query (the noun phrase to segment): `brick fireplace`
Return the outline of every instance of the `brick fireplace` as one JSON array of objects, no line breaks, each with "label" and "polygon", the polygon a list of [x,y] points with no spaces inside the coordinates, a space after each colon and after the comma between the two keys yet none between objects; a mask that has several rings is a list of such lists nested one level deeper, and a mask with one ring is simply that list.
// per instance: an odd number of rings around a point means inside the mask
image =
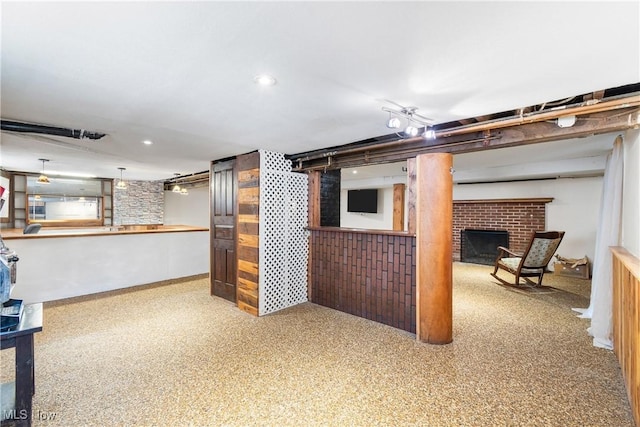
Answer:
[{"label": "brick fireplace", "polygon": [[453,202],[453,261],[460,261],[461,231],[466,229],[487,230],[507,230],[509,238],[509,248],[517,252],[525,250],[530,234],[534,231],[546,230],[546,204],[552,202],[553,198],[529,198],[527,199],[494,199],[472,200],[457,200]]}]

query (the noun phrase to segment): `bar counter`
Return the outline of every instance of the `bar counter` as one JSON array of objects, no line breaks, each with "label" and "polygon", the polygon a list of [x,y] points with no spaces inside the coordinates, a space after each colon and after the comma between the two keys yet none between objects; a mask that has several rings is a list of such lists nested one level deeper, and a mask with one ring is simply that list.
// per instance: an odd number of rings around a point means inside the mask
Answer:
[{"label": "bar counter", "polygon": [[152,283],[209,273],[209,228],[186,226],[157,226],[153,225],[124,228],[110,227],[63,229],[44,228],[37,234],[22,234],[22,230],[2,230],[1,234],[5,244],[18,255],[16,284],[12,294],[13,298],[22,299],[27,303],[52,301]]}]

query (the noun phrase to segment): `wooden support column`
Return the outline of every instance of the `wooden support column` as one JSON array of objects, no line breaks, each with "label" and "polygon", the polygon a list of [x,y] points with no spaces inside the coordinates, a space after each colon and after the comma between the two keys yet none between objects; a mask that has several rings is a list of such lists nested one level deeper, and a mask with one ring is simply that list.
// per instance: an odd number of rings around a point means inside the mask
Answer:
[{"label": "wooden support column", "polygon": [[416,159],[414,158],[407,159],[408,191],[408,220],[407,229],[408,233],[412,234],[416,234],[416,202],[417,196],[416,185]]},{"label": "wooden support column", "polygon": [[394,184],[393,189],[393,231],[404,231],[404,217],[405,195],[405,184]]},{"label": "wooden support column", "polygon": [[[321,171],[310,171],[308,174],[308,227],[319,227],[321,224]],[[307,269],[307,296],[309,301],[312,301],[313,295],[313,273],[314,269],[313,260],[313,245],[309,244],[309,253]]]},{"label": "wooden support column", "polygon": [[451,153],[435,153],[416,156],[416,194],[417,198],[416,245],[417,252],[416,273],[416,336],[418,340],[432,344],[446,344],[452,342],[452,288],[453,198],[452,193],[453,183],[451,171],[453,162]]},{"label": "wooden support column", "polygon": [[318,227],[321,223],[320,216],[321,208],[320,183],[321,179],[320,175],[321,171],[311,171],[308,175],[308,223],[309,227]]}]

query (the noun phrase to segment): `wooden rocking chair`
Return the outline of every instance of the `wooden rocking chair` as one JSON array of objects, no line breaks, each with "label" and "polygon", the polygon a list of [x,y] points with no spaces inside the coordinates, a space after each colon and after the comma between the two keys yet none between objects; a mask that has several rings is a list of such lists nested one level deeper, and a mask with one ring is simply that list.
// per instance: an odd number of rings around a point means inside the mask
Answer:
[{"label": "wooden rocking chair", "polygon": [[[541,286],[543,276],[547,266],[563,238],[565,232],[559,231],[551,231],[549,232],[535,232],[533,233],[526,249],[523,254],[517,254],[502,246],[498,247],[499,253],[495,263],[495,268],[491,275],[507,286],[521,286],[520,280],[521,276],[528,284]],[[499,268],[507,271],[515,276],[515,283],[510,283],[496,275]],[[538,279],[537,284],[527,278],[536,276]]]}]

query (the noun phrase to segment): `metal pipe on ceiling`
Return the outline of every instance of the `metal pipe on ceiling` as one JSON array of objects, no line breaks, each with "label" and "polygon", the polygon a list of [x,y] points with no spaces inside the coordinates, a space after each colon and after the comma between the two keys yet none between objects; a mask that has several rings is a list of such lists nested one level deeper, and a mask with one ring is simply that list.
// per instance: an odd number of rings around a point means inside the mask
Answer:
[{"label": "metal pipe on ceiling", "polygon": [[0,120],[1,130],[14,132],[43,134],[67,137],[78,139],[87,139],[96,140],[100,139],[106,135],[105,133],[92,132],[82,129],[75,129],[58,127],[26,123],[6,120]]},{"label": "metal pipe on ceiling", "polygon": [[497,129],[517,125],[556,119],[560,117],[567,116],[594,113],[622,108],[628,108],[640,105],[640,95],[594,103],[588,101],[574,106],[560,107],[542,112],[532,112],[527,114],[514,116],[475,124],[465,125],[450,129],[436,131],[436,138],[441,137],[446,137],[466,133]]}]

